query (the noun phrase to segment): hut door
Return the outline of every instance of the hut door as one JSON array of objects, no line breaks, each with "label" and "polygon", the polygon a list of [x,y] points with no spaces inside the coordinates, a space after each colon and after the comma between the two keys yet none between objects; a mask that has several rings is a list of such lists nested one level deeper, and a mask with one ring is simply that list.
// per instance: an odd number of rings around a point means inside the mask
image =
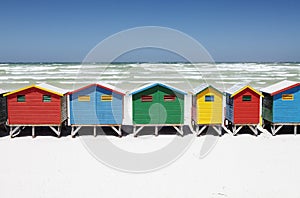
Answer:
[{"label": "hut door", "polygon": [[182,112],[180,102],[178,97],[180,97],[179,95],[175,93],[171,90],[167,89],[163,87],[160,87],[159,92],[159,98],[161,106],[161,107],[159,110],[159,119],[162,125],[163,124],[178,124],[182,123]]}]

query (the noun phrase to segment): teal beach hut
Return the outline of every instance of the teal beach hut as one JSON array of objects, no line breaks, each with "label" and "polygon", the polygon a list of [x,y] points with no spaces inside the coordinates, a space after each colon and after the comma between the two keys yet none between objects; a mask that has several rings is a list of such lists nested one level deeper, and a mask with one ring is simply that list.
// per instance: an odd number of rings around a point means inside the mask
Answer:
[{"label": "teal beach hut", "polygon": [[94,126],[94,135],[96,135],[96,126],[111,126],[121,137],[121,127],[123,119],[123,100],[125,93],[121,90],[113,86],[104,83],[98,84],[91,84],[87,86],[81,88],[68,93],[69,103],[69,123],[72,127],[72,134],[73,136],[78,132],[81,127],[86,126]]},{"label": "teal beach hut", "polygon": [[297,127],[300,123],[300,83],[287,80],[282,81],[262,89],[261,90],[264,96],[262,106],[262,114],[264,125],[270,125],[272,134],[275,135],[280,129],[284,125],[294,125],[294,132],[297,133]]}]

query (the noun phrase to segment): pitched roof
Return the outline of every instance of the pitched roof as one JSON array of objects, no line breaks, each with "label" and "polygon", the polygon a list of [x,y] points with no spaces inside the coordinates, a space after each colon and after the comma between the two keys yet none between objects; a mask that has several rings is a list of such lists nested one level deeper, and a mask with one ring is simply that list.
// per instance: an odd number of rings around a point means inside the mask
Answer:
[{"label": "pitched roof", "polygon": [[4,96],[10,95],[18,92],[32,88],[37,88],[45,91],[48,92],[61,96],[63,96],[66,92],[67,94],[67,91],[63,89],[44,83],[43,83],[36,85],[32,85],[28,86],[12,91],[8,93],[4,94]]},{"label": "pitched roof", "polygon": [[211,85],[204,83],[200,85],[192,90],[191,92],[195,95],[203,91],[208,88],[211,88],[222,94],[223,94],[222,92]]},{"label": "pitched roof", "polygon": [[275,84],[269,86],[261,89],[260,91],[266,93],[270,94],[271,96],[275,95],[292,88],[299,86],[300,84],[299,82],[292,81],[286,80],[279,82]]},{"label": "pitched roof", "polygon": [[104,83],[100,82],[102,83],[96,83],[85,86],[70,92],[68,92],[68,95],[73,94],[80,91],[84,90],[91,87],[95,86],[106,89],[107,90],[108,90],[121,95],[125,95],[125,91],[114,86],[109,84]]},{"label": "pitched roof", "polygon": [[263,96],[260,92],[256,90],[247,83],[240,83],[236,84],[225,91],[227,93],[231,94],[231,97],[234,97],[235,95],[248,88],[249,89],[261,96],[263,97]]},{"label": "pitched roof", "polygon": [[9,92],[9,91],[1,89],[0,90],[0,94],[4,94],[8,92]]},{"label": "pitched roof", "polygon": [[139,93],[145,90],[149,89],[153,87],[158,86],[164,87],[173,91],[179,93],[183,95],[184,95],[188,94],[184,91],[169,85],[168,85],[164,83],[156,82],[154,83],[150,83],[136,89],[131,91],[130,94],[131,95],[135,95],[133,94]]}]

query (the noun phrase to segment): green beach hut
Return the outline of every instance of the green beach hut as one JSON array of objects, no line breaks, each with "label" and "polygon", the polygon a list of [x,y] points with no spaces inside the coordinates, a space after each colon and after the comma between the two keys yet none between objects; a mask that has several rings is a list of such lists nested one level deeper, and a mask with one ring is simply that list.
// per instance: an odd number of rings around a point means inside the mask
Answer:
[{"label": "green beach hut", "polygon": [[146,126],[155,126],[155,134],[157,135],[158,131],[157,126],[172,126],[182,135],[182,127],[184,123],[184,98],[187,93],[183,91],[168,85],[161,83],[152,83],[143,86],[131,92],[130,95],[132,95],[132,116],[135,136],[142,128],[137,129],[134,127],[139,126],[143,127]]}]

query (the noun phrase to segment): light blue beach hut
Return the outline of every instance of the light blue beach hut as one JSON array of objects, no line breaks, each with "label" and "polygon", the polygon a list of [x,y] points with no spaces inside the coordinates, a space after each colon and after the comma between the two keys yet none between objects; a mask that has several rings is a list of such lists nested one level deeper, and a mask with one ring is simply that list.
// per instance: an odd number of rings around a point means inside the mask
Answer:
[{"label": "light blue beach hut", "polygon": [[92,84],[81,88],[68,93],[69,97],[69,123],[72,127],[72,137],[78,132],[81,127],[86,126],[94,126],[94,135],[96,135],[96,126],[109,126],[121,136],[121,127],[123,119],[123,103],[125,92],[111,85],[102,83]]},{"label": "light blue beach hut", "polygon": [[274,136],[284,125],[294,125],[294,133],[297,134],[297,127],[300,123],[300,83],[287,80],[282,81],[270,86],[260,89],[264,96],[262,107],[263,111],[262,112],[262,116],[264,121],[264,125],[271,125],[271,131]]}]

